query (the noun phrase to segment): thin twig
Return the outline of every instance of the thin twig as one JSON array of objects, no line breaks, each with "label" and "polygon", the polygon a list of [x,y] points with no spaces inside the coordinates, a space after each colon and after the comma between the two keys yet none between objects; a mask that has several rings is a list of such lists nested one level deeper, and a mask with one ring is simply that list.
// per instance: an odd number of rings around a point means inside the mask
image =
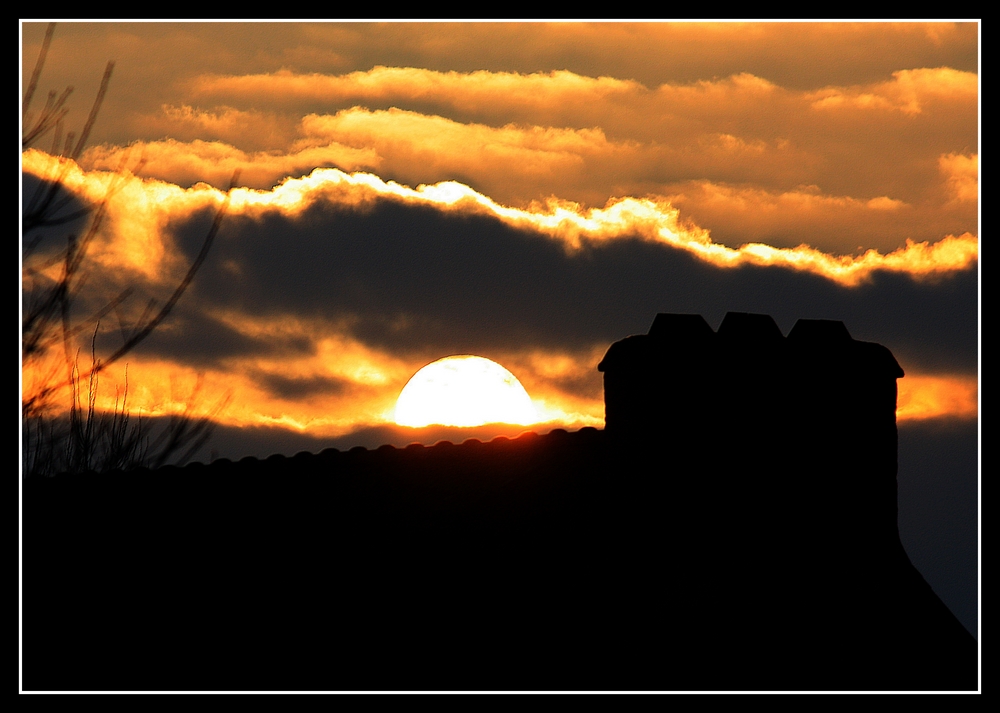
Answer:
[{"label": "thin twig", "polygon": [[75,160],[79,157],[88,138],[97,116],[107,90],[115,63],[113,61],[109,61],[104,72],[97,96],[91,110],[86,123],[81,133],[77,144],[71,156]]},{"label": "thin twig", "polygon": [[48,50],[51,43],[56,23],[50,22],[46,31],[35,67],[31,76],[22,105],[22,116],[24,116],[27,112],[36,89],[47,55]]},{"label": "thin twig", "polygon": [[183,279],[166,303],[156,315],[124,344],[98,367],[102,369],[116,361],[128,353],[143,340],[167,317],[190,283],[207,256],[213,240],[221,225],[223,217],[227,212],[232,193],[239,176],[239,169],[233,175],[226,197],[217,213],[200,251]]}]

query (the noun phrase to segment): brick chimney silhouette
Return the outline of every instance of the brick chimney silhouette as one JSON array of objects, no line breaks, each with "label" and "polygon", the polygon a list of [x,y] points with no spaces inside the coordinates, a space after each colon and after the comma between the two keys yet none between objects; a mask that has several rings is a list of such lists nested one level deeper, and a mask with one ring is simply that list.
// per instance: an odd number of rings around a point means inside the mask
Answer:
[{"label": "brick chimney silhouette", "polygon": [[932,679],[954,685],[974,683],[975,642],[914,569],[901,544],[897,528],[896,479],[897,471],[896,380],[905,374],[890,351],[882,345],[855,340],[841,321],[799,319],[786,338],[769,315],[729,312],[716,333],[700,315],[658,313],[647,335],[634,335],[612,344],[597,369],[604,373],[607,438],[620,477],[632,480],[633,500],[642,504],[634,515],[642,553],[631,555],[637,568],[660,558],[688,589],[681,600],[748,657],[780,650],[783,666],[800,666],[787,651],[799,651],[804,658],[795,680],[853,682],[858,687],[922,687]]},{"label": "brick chimney silhouette", "polygon": [[896,473],[897,467],[896,380],[905,374],[889,350],[882,345],[854,340],[841,321],[799,319],[786,339],[770,315],[728,312],[716,333],[700,315],[658,313],[648,334],[628,337],[612,345],[597,368],[604,373],[607,435],[623,449],[642,454],[650,448],[671,453],[669,470],[708,464],[738,500],[756,494],[765,511],[778,493],[784,500],[790,489],[823,504],[822,511],[836,510],[838,524],[819,522],[815,509],[809,518],[810,530],[849,526],[869,547],[868,536],[878,530],[884,537],[896,531]]}]

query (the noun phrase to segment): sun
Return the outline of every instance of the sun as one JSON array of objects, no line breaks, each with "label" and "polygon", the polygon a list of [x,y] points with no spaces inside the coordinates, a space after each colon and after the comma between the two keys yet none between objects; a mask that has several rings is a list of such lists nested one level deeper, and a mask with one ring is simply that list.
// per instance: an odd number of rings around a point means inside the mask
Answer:
[{"label": "sun", "polygon": [[489,423],[505,423],[526,425],[538,422],[538,415],[525,389],[514,375],[501,365],[484,357],[469,355],[457,355],[443,358],[426,365],[415,373],[403,388],[397,400],[395,410],[395,422],[400,426],[419,427],[430,425],[463,426],[477,426]]}]

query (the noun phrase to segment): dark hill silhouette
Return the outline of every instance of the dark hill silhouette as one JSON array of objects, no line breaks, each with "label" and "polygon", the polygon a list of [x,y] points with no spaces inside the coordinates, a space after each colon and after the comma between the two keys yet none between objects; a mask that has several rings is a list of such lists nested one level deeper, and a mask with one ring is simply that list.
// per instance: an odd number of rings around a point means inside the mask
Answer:
[{"label": "dark hill silhouette", "polygon": [[605,373],[606,428],[402,448],[352,449],[120,473],[28,480],[23,496],[23,680],[25,689],[294,689],[971,690],[977,687],[977,643],[940,601],[906,557],[896,529],[896,380],[903,372],[885,347],[853,340],[841,322],[799,320],[786,339],[769,316],[729,313],[716,334],[700,316],[659,314],[649,332],[613,344],[599,367]]}]

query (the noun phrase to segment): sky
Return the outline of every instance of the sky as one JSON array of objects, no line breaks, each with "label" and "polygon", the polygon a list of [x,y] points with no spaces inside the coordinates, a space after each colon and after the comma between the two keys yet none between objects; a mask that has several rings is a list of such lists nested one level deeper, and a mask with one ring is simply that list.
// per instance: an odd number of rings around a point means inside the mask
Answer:
[{"label": "sky", "polygon": [[[212,455],[232,458],[325,447],[489,437],[512,427],[472,431],[394,428],[394,400],[417,369],[446,355],[473,354],[497,361],[518,377],[540,414],[535,430],[604,425],[602,379],[595,367],[612,341],[647,330],[657,312],[701,313],[715,329],[727,311],[770,313],[786,335],[798,318],[842,319],[853,337],[889,346],[907,375],[899,381],[900,443],[937,444],[949,463],[972,457],[978,416],[978,244],[979,28],[976,22],[942,23],[81,23],[58,24],[34,101],[37,110],[48,91],[74,87],[63,132],[81,130],[109,59],[116,62],[103,106],[79,160],[62,163],[66,185],[82,202],[106,203],[105,217],[87,255],[87,278],[75,302],[84,317],[130,287],[132,296],[103,318],[93,343],[97,354],[110,354],[153,299],[161,306],[193,263],[236,170],[240,175],[208,257],[166,321],[130,355],[103,372],[97,406],[110,407],[127,376],[130,408],[157,417],[192,409],[218,422]],[[26,185],[56,169],[59,141],[49,134],[21,156]],[[22,84],[27,85],[47,24],[22,23]],[[49,366],[37,364],[21,372],[25,391],[50,378]],[[55,254],[66,234],[49,231],[38,254]],[[79,347],[90,353],[89,331]]]}]

